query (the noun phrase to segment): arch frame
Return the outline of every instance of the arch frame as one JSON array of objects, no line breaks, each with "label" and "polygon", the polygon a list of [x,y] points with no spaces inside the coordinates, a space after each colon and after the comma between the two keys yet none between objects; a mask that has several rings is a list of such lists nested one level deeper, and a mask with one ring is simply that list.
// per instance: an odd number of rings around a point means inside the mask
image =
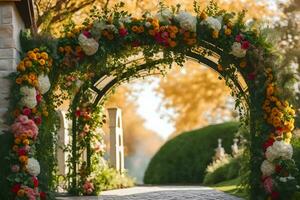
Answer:
[{"label": "arch frame", "polygon": [[[18,192],[21,188],[14,187],[18,185],[24,185],[29,188],[38,190],[38,186],[25,184],[27,179],[37,180],[37,174],[34,169],[38,168],[38,161],[34,158],[36,154],[34,150],[38,141],[38,127],[42,130],[40,134],[47,134],[43,120],[48,119],[53,110],[66,99],[71,100],[70,115],[72,122],[72,143],[69,148],[73,154],[70,160],[69,191],[75,194],[89,194],[82,185],[90,183],[90,175],[94,169],[93,161],[81,162],[80,158],[85,147],[90,156],[94,155],[91,145],[92,140],[100,139],[94,130],[104,122],[103,108],[97,105],[113,87],[127,80],[141,76],[141,72],[145,71],[149,74],[153,73],[155,69],[165,71],[161,66],[169,66],[174,62],[182,66],[186,56],[193,58],[215,70],[225,79],[226,83],[233,91],[237,100],[237,105],[242,105],[245,101],[248,112],[244,123],[249,125],[251,138],[250,153],[251,153],[250,164],[251,173],[249,178],[250,194],[251,199],[267,199],[276,195],[280,198],[292,197],[293,193],[297,190],[297,183],[294,179],[288,182],[290,189],[293,184],[292,192],[283,186],[278,186],[269,191],[264,189],[265,180],[276,182],[282,174],[268,171],[266,163],[270,166],[280,165],[291,176],[296,176],[296,169],[291,158],[290,146],[291,132],[294,128],[294,111],[290,104],[283,99],[277,89],[276,78],[277,58],[263,36],[258,34],[243,22],[243,13],[239,13],[236,18],[232,13],[219,10],[211,4],[207,9],[201,11],[196,9],[196,16],[186,12],[178,10],[172,13],[168,8],[162,6],[155,17],[144,16],[139,19],[130,16],[118,6],[111,10],[106,10],[102,14],[94,8],[90,17],[84,23],[82,29],[78,29],[72,24],[66,27],[64,36],[56,40],[57,46],[46,45],[36,46],[26,54],[18,67],[18,72],[11,76],[15,83],[12,93],[17,95],[12,98],[11,110],[15,110],[12,120],[13,148],[9,154],[10,158],[10,165],[20,167],[8,175],[9,185],[17,191],[10,193],[10,197],[18,199]],[[124,65],[124,61],[132,55],[138,56],[139,52],[143,54],[145,63],[141,64],[138,59],[131,62],[132,66]],[[280,145],[287,148],[276,150],[284,152],[287,157],[272,157],[270,152]],[[102,89],[96,88],[96,82],[100,79],[107,80],[105,76],[114,76]],[[22,135],[20,127],[26,122],[30,125],[30,132]],[[248,87],[245,91],[237,78],[237,73],[241,74]],[[26,145],[31,148],[19,157],[18,149]],[[162,55],[162,59],[156,60],[158,52]],[[276,115],[271,113],[272,109],[276,109]],[[95,102],[90,102],[90,98],[94,98]],[[92,96],[93,89],[97,96]],[[290,168],[285,167],[288,162]],[[62,93],[57,95],[57,90]],[[92,192],[97,191],[94,187]]]}]

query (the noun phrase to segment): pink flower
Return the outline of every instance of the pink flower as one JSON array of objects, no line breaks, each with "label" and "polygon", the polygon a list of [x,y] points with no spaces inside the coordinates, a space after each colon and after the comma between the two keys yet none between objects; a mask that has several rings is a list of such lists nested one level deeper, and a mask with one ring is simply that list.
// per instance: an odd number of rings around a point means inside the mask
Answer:
[{"label": "pink flower", "polygon": [[122,37],[126,37],[124,36],[128,35],[128,33],[127,29],[123,28],[120,28],[119,31],[119,35]]},{"label": "pink flower", "polygon": [[36,138],[38,134],[38,128],[33,120],[29,119],[28,118],[26,115],[19,115],[17,119],[16,119],[14,123],[11,127],[11,129],[14,135],[15,138],[23,133],[27,133],[28,134],[30,138],[35,139],[37,139]]},{"label": "pink flower", "polygon": [[12,166],[11,167],[11,171],[15,173],[19,172],[20,168],[19,165],[14,165]]},{"label": "pink flower", "polygon": [[84,193],[89,195],[90,194],[93,192],[94,188],[94,186],[92,182],[86,181],[85,182],[83,186]]},{"label": "pink flower", "polygon": [[82,32],[83,35],[88,38],[91,38],[92,36],[90,32],[85,30],[85,31]]},{"label": "pink flower", "polygon": [[238,34],[235,38],[236,43],[237,42],[242,42],[240,41],[244,40],[244,36],[240,34]]},{"label": "pink flower", "polygon": [[248,49],[250,47],[250,43],[247,41],[243,41],[241,47],[243,49]]},{"label": "pink flower", "polygon": [[11,191],[14,193],[17,193],[20,189],[21,188],[21,184],[16,184],[12,187]]},{"label": "pink flower", "polygon": [[27,116],[29,116],[31,113],[31,109],[26,107],[24,107],[22,113]]},{"label": "pink flower", "polygon": [[264,189],[265,187],[266,192],[271,194],[273,190],[273,181],[271,177],[267,177],[267,179],[266,177],[263,183]]}]

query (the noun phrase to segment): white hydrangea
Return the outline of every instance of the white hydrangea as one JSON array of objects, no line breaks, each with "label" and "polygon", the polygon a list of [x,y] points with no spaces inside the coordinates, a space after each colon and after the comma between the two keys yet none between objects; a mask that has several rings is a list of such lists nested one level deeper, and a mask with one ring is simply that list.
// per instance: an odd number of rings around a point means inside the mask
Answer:
[{"label": "white hydrangea", "polygon": [[208,17],[206,20],[206,22],[209,26],[211,28],[217,31],[220,31],[222,26],[221,25],[220,19],[219,21],[217,18],[212,17]]},{"label": "white hydrangea", "polygon": [[176,17],[176,19],[179,23],[181,28],[182,28],[189,31],[194,32],[196,32],[197,23],[197,19],[196,17],[191,15],[190,13],[181,11]]},{"label": "white hydrangea", "polygon": [[271,162],[276,159],[279,158],[286,160],[287,159],[291,159],[293,154],[293,149],[291,145],[283,141],[275,141],[272,146],[268,147],[266,151],[266,158]]},{"label": "white hydrangea", "polygon": [[20,92],[22,96],[22,97],[20,101],[20,104],[23,106],[25,106],[29,108],[33,108],[37,105],[36,94],[37,96],[36,89],[33,87],[23,86],[20,88]]},{"label": "white hydrangea", "polygon": [[29,158],[28,161],[26,168],[27,168],[29,174],[33,176],[38,176],[40,173],[40,166],[39,162],[35,159],[33,158]]},{"label": "white hydrangea", "polygon": [[261,166],[261,170],[263,175],[265,176],[269,176],[275,173],[275,168],[274,164],[268,161],[269,160],[264,160],[264,161]]},{"label": "white hydrangea", "polygon": [[99,47],[99,44],[95,39],[86,37],[85,35],[81,33],[78,38],[79,44],[82,48],[85,53],[85,54],[90,56],[96,53]]},{"label": "white hydrangea", "polygon": [[159,22],[163,23],[164,24],[170,24],[171,22],[172,17],[173,19],[173,14],[171,10],[167,8],[164,8],[158,12],[155,17],[156,18],[160,21]]},{"label": "white hydrangea", "polygon": [[45,94],[50,88],[51,84],[50,83],[49,77],[46,75],[39,75],[38,78],[39,86],[38,86],[41,93],[41,94]]},{"label": "white hydrangea", "polygon": [[239,58],[242,58],[246,56],[247,49],[246,51],[246,49],[242,49],[241,43],[237,42],[234,42],[232,46],[232,51],[229,53]]}]

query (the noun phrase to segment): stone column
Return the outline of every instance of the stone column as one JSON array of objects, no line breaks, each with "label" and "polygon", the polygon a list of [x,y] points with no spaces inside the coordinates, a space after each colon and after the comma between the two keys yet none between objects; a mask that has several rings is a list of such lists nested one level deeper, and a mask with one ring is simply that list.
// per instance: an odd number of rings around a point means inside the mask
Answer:
[{"label": "stone column", "polygon": [[1,85],[0,94],[0,135],[7,127],[2,123],[5,116],[2,116],[6,113],[8,106],[8,100],[7,98],[9,94],[10,86],[9,81],[4,78],[12,72],[16,70],[16,66],[19,60],[20,44],[19,39],[19,35],[20,31],[24,28],[24,23],[16,7],[15,2],[11,1],[0,1],[0,87]]},{"label": "stone column", "polygon": [[65,147],[68,145],[69,141],[69,121],[66,116],[67,112],[62,110],[58,110],[60,111],[57,111],[60,119],[60,128],[58,131],[57,151],[57,153],[58,171],[60,175],[66,175],[68,170],[66,163],[68,156],[69,153],[64,151]]},{"label": "stone column", "polygon": [[122,173],[123,171],[124,173],[124,154],[123,137],[122,118],[122,114],[121,109],[117,108],[109,108],[108,110],[109,118],[110,138],[110,162],[112,166]]}]

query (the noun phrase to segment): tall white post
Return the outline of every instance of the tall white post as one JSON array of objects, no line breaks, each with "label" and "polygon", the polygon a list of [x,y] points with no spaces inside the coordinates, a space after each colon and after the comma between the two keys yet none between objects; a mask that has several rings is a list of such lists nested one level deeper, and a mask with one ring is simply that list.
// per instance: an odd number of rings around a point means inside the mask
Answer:
[{"label": "tall white post", "polygon": [[109,118],[110,138],[110,162],[113,167],[117,170],[121,172],[121,173],[124,172],[124,152],[123,137],[122,118],[122,114],[121,109],[117,108],[109,108],[108,110]]}]

